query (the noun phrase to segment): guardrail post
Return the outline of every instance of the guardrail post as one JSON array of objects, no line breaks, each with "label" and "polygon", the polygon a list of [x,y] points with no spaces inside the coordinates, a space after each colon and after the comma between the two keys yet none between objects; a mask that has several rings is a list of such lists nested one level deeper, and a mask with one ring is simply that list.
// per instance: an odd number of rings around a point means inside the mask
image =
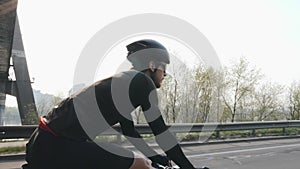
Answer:
[{"label": "guardrail post", "polygon": [[285,137],[286,133],[286,129],[287,128],[283,127],[283,134]]},{"label": "guardrail post", "polygon": [[216,131],[216,139],[220,139],[220,131]]},{"label": "guardrail post", "polygon": [[254,128],[252,131],[252,135],[253,137],[256,136],[256,130]]}]

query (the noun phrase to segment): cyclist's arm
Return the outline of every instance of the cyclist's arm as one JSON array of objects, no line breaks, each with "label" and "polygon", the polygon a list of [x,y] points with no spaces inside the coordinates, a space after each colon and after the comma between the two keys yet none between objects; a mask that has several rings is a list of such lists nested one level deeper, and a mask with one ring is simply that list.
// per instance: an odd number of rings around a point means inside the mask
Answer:
[{"label": "cyclist's arm", "polygon": [[147,121],[153,132],[156,137],[156,140],[160,147],[162,148],[169,158],[182,168],[187,169],[194,169],[193,165],[189,161],[184,154],[182,150],[177,142],[176,138],[171,134],[162,117],[159,109],[158,106],[152,106],[149,110],[144,113]]},{"label": "cyclist's arm", "polygon": [[133,121],[130,120],[123,117],[120,121],[121,128],[124,135],[136,148],[146,156],[149,157],[156,155],[157,155],[157,152],[156,152],[151,148],[149,146],[143,139],[137,131],[134,126],[134,125]]},{"label": "cyclist's arm", "polygon": [[[176,138],[169,132],[161,115],[161,113],[158,107],[158,99],[155,86],[152,80],[144,74],[140,73],[133,79],[130,88],[130,98],[132,103],[134,107],[141,106],[147,121],[153,132],[156,137],[157,142],[159,145],[165,152],[168,156],[172,160],[178,165],[182,168],[187,169],[194,169],[194,168],[187,158],[186,158],[178,144]],[[130,133],[133,135],[135,133]]]}]

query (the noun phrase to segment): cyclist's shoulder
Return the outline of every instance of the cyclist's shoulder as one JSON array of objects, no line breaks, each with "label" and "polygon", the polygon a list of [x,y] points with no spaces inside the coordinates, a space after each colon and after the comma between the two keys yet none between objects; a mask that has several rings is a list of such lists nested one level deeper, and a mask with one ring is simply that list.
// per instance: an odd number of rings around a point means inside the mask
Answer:
[{"label": "cyclist's shoulder", "polygon": [[143,88],[147,87],[148,88],[155,89],[155,87],[154,83],[151,78],[144,73],[133,69],[126,71],[116,74],[111,78],[112,84],[116,84],[121,85],[119,84],[125,83],[128,85],[129,85],[134,88],[143,87]]},{"label": "cyclist's shoulder", "polygon": [[104,79],[98,81],[93,84],[92,86],[96,88],[96,90],[102,90],[100,91],[106,90],[110,90],[108,91],[114,90],[118,90],[116,91],[123,90],[130,91],[128,94],[132,91],[136,92],[140,91],[143,93],[148,93],[156,88],[151,78],[142,72],[141,72],[134,70],[127,70],[129,71],[124,71],[113,75]]}]

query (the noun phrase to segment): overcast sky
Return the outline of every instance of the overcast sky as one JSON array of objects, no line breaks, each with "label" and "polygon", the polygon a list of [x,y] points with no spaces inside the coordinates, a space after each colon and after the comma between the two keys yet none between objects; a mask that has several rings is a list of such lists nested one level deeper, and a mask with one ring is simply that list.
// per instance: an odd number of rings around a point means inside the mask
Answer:
[{"label": "overcast sky", "polygon": [[186,21],[196,27],[209,41],[215,50],[222,65],[228,65],[231,61],[243,56],[252,64],[261,69],[263,74],[272,81],[284,84],[288,84],[295,80],[300,80],[300,46],[300,1],[294,0],[233,0],[219,1],[211,0],[207,1],[191,0],[160,0],[144,1],[134,0],[122,1],[111,0],[107,1],[91,0],[80,1],[74,0],[20,0],[18,6],[18,13],[29,70],[30,76],[35,78],[34,89],[40,90],[45,93],[55,94],[62,93],[66,94],[72,86],[75,66],[78,58],[85,45],[93,35],[104,27],[113,22],[127,16],[145,13],[154,13],[165,14],[176,17]]}]

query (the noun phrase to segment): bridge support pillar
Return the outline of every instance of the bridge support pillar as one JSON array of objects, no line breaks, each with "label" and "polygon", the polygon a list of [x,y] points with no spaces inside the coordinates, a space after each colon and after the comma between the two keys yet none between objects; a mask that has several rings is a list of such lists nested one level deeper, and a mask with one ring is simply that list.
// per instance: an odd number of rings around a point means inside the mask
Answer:
[{"label": "bridge support pillar", "polygon": [[38,116],[35,104],[32,87],[31,88],[31,83],[28,70],[23,44],[18,21],[18,18],[16,18],[16,22],[15,26],[13,42],[12,53],[12,61],[16,80],[11,83],[12,86],[10,88],[14,95],[16,96],[18,104],[18,107],[21,119],[22,125],[25,125],[38,124]]},{"label": "bridge support pillar", "polygon": [[27,64],[23,44],[18,18],[16,12],[16,8],[17,4],[16,1],[5,0],[0,2],[0,7],[8,6],[12,6],[11,10],[7,11],[1,14],[0,19],[0,85],[0,125],[3,125],[3,117],[5,108],[6,94],[9,94],[17,98],[19,112],[21,120],[22,125],[27,125],[38,124],[38,116],[34,100],[33,92],[27,66]]}]

